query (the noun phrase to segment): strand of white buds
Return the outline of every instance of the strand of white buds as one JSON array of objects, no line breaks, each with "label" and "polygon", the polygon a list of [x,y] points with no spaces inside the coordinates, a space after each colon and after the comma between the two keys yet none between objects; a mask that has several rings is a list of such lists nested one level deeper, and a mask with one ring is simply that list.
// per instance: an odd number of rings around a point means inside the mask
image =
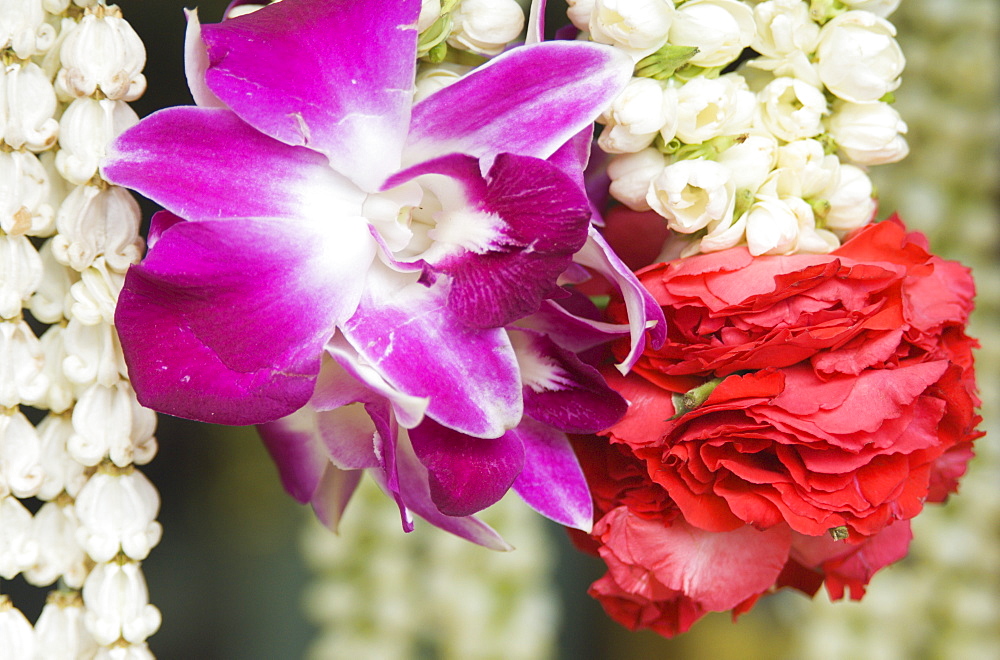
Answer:
[{"label": "strand of white buds", "polygon": [[[139,119],[127,104],[145,91],[143,44],[116,7],[97,0],[8,0],[0,3],[0,44],[3,68],[0,72],[0,185],[0,577],[9,579],[20,573],[28,583],[42,588],[57,583],[33,629],[8,598],[0,595],[0,646],[5,657],[149,658],[146,639],[160,627],[160,613],[150,602],[140,563],[160,540],[158,491],[135,467],[150,461],[156,452],[154,413],[140,407],[130,386],[114,326],[114,310],[126,269],[141,258],[140,211],[130,194],[101,180],[98,168],[108,142]],[[36,428],[23,407],[47,412]],[[43,503],[34,515],[19,500],[32,497]],[[38,338],[31,328],[47,326]]]},{"label": "strand of white buds", "polygon": [[[758,3],[723,0],[578,0],[570,2],[568,16],[584,38],[618,47],[636,59],[635,78],[601,116],[600,148],[613,155],[608,168],[611,196],[635,211],[656,211],[685,245],[681,254],[714,251],[745,244],[754,255],[833,251],[847,233],[872,220],[877,206],[867,167],[898,161],[907,155],[906,125],[890,104],[905,62],[895,38],[895,28],[886,18],[896,2],[825,3],[806,0],[767,0]],[[779,164],[779,153],[808,150],[810,162],[822,162],[827,176],[823,186],[795,182],[794,164]]]}]

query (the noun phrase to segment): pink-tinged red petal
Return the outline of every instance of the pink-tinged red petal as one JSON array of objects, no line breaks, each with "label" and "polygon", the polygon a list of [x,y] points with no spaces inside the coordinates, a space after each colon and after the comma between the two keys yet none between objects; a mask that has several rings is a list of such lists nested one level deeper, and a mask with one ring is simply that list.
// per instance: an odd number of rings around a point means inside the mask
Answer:
[{"label": "pink-tinged red petal", "polygon": [[581,189],[555,167],[539,159],[504,153],[498,156],[485,179],[481,174],[477,159],[456,153],[422,164],[393,177],[386,185],[394,186],[420,175],[424,186],[433,192],[444,209],[435,214],[436,225],[429,233],[436,244],[420,257],[426,263],[424,281],[433,281],[441,274],[449,279],[448,304],[465,323],[481,328],[500,327],[537,310],[542,300],[557,292],[556,279],[570,265],[573,254],[585,243],[590,211]]},{"label": "pink-tinged red petal", "polygon": [[344,217],[360,216],[365,194],[331,169],[323,156],[307,149],[289,146],[263,135],[226,109],[187,107],[166,108],[151,115],[124,133],[112,144],[108,158],[102,166],[102,175],[113,183],[131,188],[188,220],[212,220],[236,218],[282,218],[337,227]]},{"label": "pink-tinged red petal", "polygon": [[206,46],[201,36],[201,27],[197,9],[184,9],[187,22],[185,37],[184,56],[185,74],[189,89],[196,104],[201,107],[210,107],[225,108],[225,104],[209,89],[205,81],[205,73],[209,65],[209,60]]},{"label": "pink-tinged red petal", "polygon": [[[427,470],[416,457],[404,433],[397,447],[398,485],[401,498],[407,508],[428,522],[455,535],[490,549],[505,551],[513,549],[492,528],[473,516],[449,516],[440,512],[431,497],[428,474]],[[383,490],[388,490],[386,476],[380,471],[374,470],[370,473]]]},{"label": "pink-tinged red petal", "polygon": [[478,437],[498,437],[519,423],[523,410],[520,380],[515,357],[506,334],[502,329],[483,330],[469,327],[448,308],[446,295],[439,286],[428,288],[414,281],[413,277],[376,265],[369,274],[367,287],[355,315],[342,325],[343,334],[360,356],[378,372],[390,386],[408,395],[429,398],[427,416],[459,432]]},{"label": "pink-tinged red petal", "polygon": [[563,525],[589,532],[593,522],[593,507],[592,498],[584,475],[574,452],[565,434],[546,425],[526,417],[517,428],[508,433],[516,435],[524,445],[524,467],[513,483],[513,488],[524,501],[537,512]]},{"label": "pink-tinged red petal", "polygon": [[589,267],[601,274],[620,291],[626,307],[631,337],[630,350],[625,358],[617,367],[623,374],[631,369],[639,359],[646,346],[646,334],[648,329],[651,347],[656,348],[662,346],[666,338],[666,324],[663,311],[651,294],[645,289],[632,272],[618,257],[600,234],[595,227],[590,227],[588,240],[575,258],[577,262]]},{"label": "pink-tinged red petal", "polygon": [[412,164],[455,152],[473,155],[488,163],[501,151],[546,159],[594,120],[611,100],[615,98],[631,77],[633,66],[631,59],[619,50],[587,42],[548,42],[511,49],[450,86],[438,91],[414,106],[412,123],[405,154],[405,163]]},{"label": "pink-tinged red petal", "polygon": [[524,465],[525,451],[518,433],[512,430],[495,439],[473,438],[438,424],[431,420],[426,420],[408,432],[416,456],[427,469],[431,499],[441,513],[451,516],[465,516],[473,514],[499,501],[508,490]]},{"label": "pink-tinged red petal", "polygon": [[511,328],[509,334],[517,356],[523,387],[525,414],[565,432],[576,433],[592,433],[603,430],[620,420],[628,408],[625,400],[607,385],[597,370],[585,364],[573,353],[561,348],[551,339],[536,332]]},{"label": "pink-tinged red petal", "polygon": [[326,155],[333,167],[367,190],[375,190],[389,174],[397,169],[411,108],[417,34],[415,25],[421,4],[416,0],[393,2],[354,2],[342,0],[285,0],[253,13],[217,24],[202,26],[202,37],[206,45],[210,62],[206,75],[207,84],[218,97],[254,128],[286,144],[304,146]]},{"label": "pink-tinged red petal", "polygon": [[374,245],[365,225],[342,223],[336,237],[308,232],[290,223],[278,221],[242,220],[211,222],[176,222],[161,234],[144,262],[129,269],[117,308],[116,323],[137,396],[144,405],[165,413],[197,420],[229,424],[263,423],[290,414],[309,401],[319,369],[323,345],[332,336],[335,324],[353,313],[365,284],[364,275],[374,255]]}]

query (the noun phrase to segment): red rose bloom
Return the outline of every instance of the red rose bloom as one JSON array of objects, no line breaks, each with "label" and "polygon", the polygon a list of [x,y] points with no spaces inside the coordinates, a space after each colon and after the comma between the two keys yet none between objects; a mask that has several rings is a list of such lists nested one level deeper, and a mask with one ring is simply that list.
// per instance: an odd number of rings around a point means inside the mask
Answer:
[{"label": "red rose bloom", "polygon": [[[964,333],[975,290],[968,269],[927,253],[926,240],[893,220],[862,228],[832,254],[752,257],[744,247],[653,265],[638,275],[664,309],[669,337],[661,349],[647,349],[629,377],[608,374],[609,383],[631,403],[624,419],[606,431],[614,450],[644,469],[641,487],[632,473],[628,488],[615,495],[616,471],[603,470],[593,448],[583,463],[595,492],[599,519],[592,535],[610,572],[591,589],[614,617],[631,627],[650,627],[665,635],[683,631],[705,611],[746,611],[763,592],[789,585],[812,594],[824,581],[832,597],[860,597],[873,572],[905,555],[911,518],[920,512],[925,501],[940,501],[955,490],[978,434],[972,350],[977,344]],[[613,302],[608,313],[614,321],[624,312],[622,303]],[[635,502],[642,492],[658,493],[644,503]]]}]

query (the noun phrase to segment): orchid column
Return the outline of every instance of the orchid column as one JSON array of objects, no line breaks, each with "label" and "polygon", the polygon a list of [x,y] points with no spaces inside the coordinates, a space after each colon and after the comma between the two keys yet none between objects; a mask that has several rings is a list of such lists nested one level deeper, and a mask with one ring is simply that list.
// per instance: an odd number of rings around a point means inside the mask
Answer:
[{"label": "orchid column", "polygon": [[[113,322],[115,306],[125,270],[142,256],[139,207],[127,191],[104,182],[97,169],[107,143],[139,119],[126,103],[143,94],[145,53],[142,43],[116,7],[91,0],[26,0],[5,4],[0,33],[4,69],[0,81],[0,169],[4,173],[0,190],[0,318],[0,576],[9,579],[21,572],[29,583],[42,587],[58,582],[34,630],[6,598],[0,604],[0,646],[18,657],[150,657],[144,640],[159,627],[160,614],[149,602],[139,563],[160,538],[158,493],[134,465],[147,463],[155,453],[155,414],[138,406],[127,377]],[[33,517],[18,499],[33,497],[43,503]],[[39,410],[37,428],[30,423],[24,407]]]}]

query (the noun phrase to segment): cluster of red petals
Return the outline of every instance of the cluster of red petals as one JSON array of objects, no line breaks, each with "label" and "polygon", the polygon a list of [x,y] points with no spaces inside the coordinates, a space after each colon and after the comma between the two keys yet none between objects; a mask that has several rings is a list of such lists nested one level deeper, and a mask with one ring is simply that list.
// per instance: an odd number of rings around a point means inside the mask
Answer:
[{"label": "cluster of red petals", "polygon": [[[930,254],[922,234],[908,234],[896,219],[862,228],[832,254],[752,257],[744,247],[652,265],[637,274],[665,311],[669,335],[661,349],[648,349],[629,376],[607,373],[609,383],[631,403],[625,418],[605,432],[611,444],[595,438],[577,439],[577,448],[595,498],[597,523],[585,545],[601,555],[610,570],[590,589],[612,617],[632,629],[648,627],[668,636],[683,632],[707,611],[746,612],[761,595],[787,585],[812,594],[824,583],[834,599],[848,591],[857,600],[875,571],[905,556],[910,538],[909,522],[927,501],[940,502],[955,490],[979,436],[972,349],[978,344],[964,333],[975,289],[968,269]],[[708,398],[681,403],[685,393],[708,382]],[[613,301],[608,310],[613,321],[624,314],[624,305]]]}]

